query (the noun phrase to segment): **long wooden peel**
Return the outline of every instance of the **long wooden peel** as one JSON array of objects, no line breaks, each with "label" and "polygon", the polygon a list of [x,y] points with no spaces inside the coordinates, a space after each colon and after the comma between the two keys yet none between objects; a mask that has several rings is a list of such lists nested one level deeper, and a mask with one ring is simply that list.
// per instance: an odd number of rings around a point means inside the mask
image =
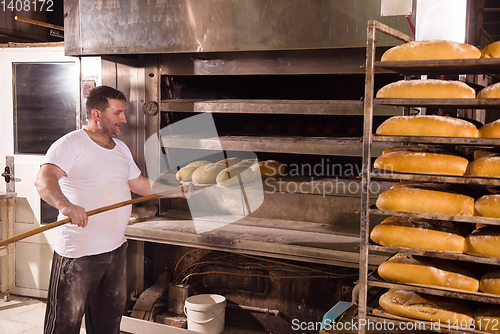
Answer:
[{"label": "long wooden peel", "polygon": [[[91,216],[100,213],[129,205],[153,199],[170,195],[180,192],[183,188],[179,187],[174,189],[160,193],[150,195],[136,198],[129,200],[124,201],[92,210],[86,212],[87,216]],[[56,227],[65,224],[70,223],[71,219],[67,218],[43,226],[20,234],[10,238],[2,240],[0,240],[0,247],[2,247],[14,242],[15,242]]]},{"label": "long wooden peel", "polygon": [[64,31],[64,27],[43,22],[27,18],[16,16],[14,16],[14,19],[18,21],[32,24],[48,28]]}]

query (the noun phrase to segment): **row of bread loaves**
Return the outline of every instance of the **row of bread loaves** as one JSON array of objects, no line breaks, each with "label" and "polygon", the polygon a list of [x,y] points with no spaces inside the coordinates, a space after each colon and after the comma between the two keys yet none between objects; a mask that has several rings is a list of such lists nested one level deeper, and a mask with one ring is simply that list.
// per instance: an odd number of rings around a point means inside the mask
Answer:
[{"label": "row of bread loaves", "polygon": [[486,225],[473,229],[473,224],[462,224],[454,222],[432,220],[428,219],[392,216],[387,218],[382,222],[374,227],[370,234],[370,239],[374,242],[386,247],[391,247],[415,249],[438,252],[460,253],[478,255],[488,257],[500,258],[500,226],[494,225]]},{"label": "row of bread loaves", "polygon": [[474,292],[482,292],[496,295],[500,295],[500,270],[486,270],[479,279],[473,273],[471,268],[467,268],[469,263],[429,257],[398,253],[390,258],[379,266],[377,270],[379,276],[385,280],[405,284],[415,284],[444,287],[449,288]]},{"label": "row of bread loaves", "polygon": [[471,303],[467,301],[448,297],[429,295],[418,293],[411,290],[390,289],[379,298],[379,304],[382,309],[393,314],[414,319],[428,321],[435,324],[439,323],[439,329],[449,328],[453,332],[454,327],[461,332],[462,329],[467,329],[471,328],[496,333],[500,332],[500,306],[496,305],[481,304],[477,307],[473,307]]},{"label": "row of bread loaves", "polygon": [[[491,257],[500,258],[500,226],[494,225],[477,225],[476,229],[472,230],[473,224],[464,224],[426,219],[395,216],[387,218],[381,223],[375,226],[370,234],[370,239],[375,242],[383,246],[427,250],[441,252],[454,252]],[[495,206],[495,213],[498,214],[499,209]]]},{"label": "row of bread loaves", "polygon": [[456,80],[424,79],[422,80],[400,80],[386,85],[377,91],[376,98],[385,99],[464,99],[485,98],[500,98],[500,82],[481,89],[476,95],[476,91],[464,82]]},{"label": "row of bread loaves", "polygon": [[481,50],[473,45],[446,40],[424,40],[422,41],[413,41],[390,48],[381,57],[381,61],[408,61],[429,60],[464,59],[493,58],[500,58],[500,41],[491,43]]},{"label": "row of bread loaves", "polygon": [[462,119],[452,117],[433,115],[417,115],[415,116],[393,116],[383,122],[376,130],[377,135],[413,136],[459,137],[500,138],[500,120],[493,121],[477,128],[472,122]]},{"label": "row of bread loaves", "polygon": [[238,158],[228,158],[212,163],[204,160],[191,162],[177,171],[175,179],[183,181],[191,181],[198,184],[217,184],[223,186],[231,186],[241,183],[247,183],[252,181],[259,177],[262,179],[281,176],[285,174],[285,165],[275,160],[268,160],[259,162],[255,159],[247,159],[241,160]]},{"label": "row of bread loaves", "polygon": [[406,145],[404,146],[393,147],[383,151],[382,155],[377,158],[374,162],[374,168],[385,171],[383,173],[392,172],[430,174],[451,175],[462,176],[466,173],[469,160],[463,156],[457,151],[452,151],[421,145]]},{"label": "row of bread loaves", "polygon": [[495,218],[500,218],[500,194],[493,193],[480,196],[470,193],[470,189],[460,186],[435,183],[417,182],[413,182],[408,181],[394,184],[391,188],[381,193],[377,199],[376,204],[377,208],[384,210],[409,212],[420,213],[430,213],[454,215],[475,216],[479,216]]},{"label": "row of bread loaves", "polygon": [[500,178],[500,154],[497,152],[490,152],[483,150],[474,156],[477,157],[470,162],[460,151],[442,149],[423,145],[407,145],[403,146],[393,147],[383,151],[381,156],[377,157],[374,163],[374,168],[380,173],[386,174],[390,172],[430,174],[460,176],[481,177]]}]

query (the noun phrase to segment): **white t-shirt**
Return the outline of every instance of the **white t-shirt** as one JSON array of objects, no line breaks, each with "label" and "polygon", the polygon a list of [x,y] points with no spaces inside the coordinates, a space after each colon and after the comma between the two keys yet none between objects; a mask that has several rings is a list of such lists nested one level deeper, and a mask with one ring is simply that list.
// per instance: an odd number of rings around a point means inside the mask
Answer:
[{"label": "white t-shirt", "polygon": [[[131,199],[131,194],[128,181],[139,177],[141,172],[133,160],[130,150],[122,141],[114,139],[116,146],[112,149],[106,149],[95,143],[83,129],[69,133],[53,143],[47,152],[44,162],[56,165],[66,173],[59,181],[60,188],[71,203],[81,206],[87,211]],[[71,224],[66,224],[57,228],[55,251],[62,256],[72,258],[98,254],[114,250],[121,246],[126,240],[124,235],[131,213],[131,205],[97,214],[89,217],[88,225],[84,228]],[[59,220],[67,218],[59,212]]]}]

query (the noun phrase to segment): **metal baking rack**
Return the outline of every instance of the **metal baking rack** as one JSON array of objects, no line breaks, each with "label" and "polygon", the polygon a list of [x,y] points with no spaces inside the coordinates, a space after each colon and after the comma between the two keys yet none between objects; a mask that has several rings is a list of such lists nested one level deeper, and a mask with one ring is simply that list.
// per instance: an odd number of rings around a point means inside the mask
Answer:
[{"label": "metal baking rack", "polygon": [[422,213],[412,212],[394,211],[388,210],[370,209],[369,212],[373,214],[392,216],[392,215],[409,217],[412,218],[422,218],[427,219],[449,221],[470,223],[481,224],[496,225],[500,225],[500,219],[494,218],[485,217],[477,216],[455,215],[442,214],[434,213]]},{"label": "metal baking rack", "polygon": [[460,253],[456,252],[443,252],[423,250],[411,248],[393,247],[389,247],[381,246],[370,241],[369,249],[373,251],[391,253],[389,254],[402,253],[419,256],[434,257],[439,258],[459,261],[479,263],[493,265],[500,265],[500,259],[498,258],[488,257],[476,255]]},{"label": "metal baking rack", "polygon": [[378,98],[374,100],[374,105],[406,106],[409,107],[441,107],[446,108],[469,109],[475,108],[480,109],[500,109],[500,99],[488,99],[484,98],[478,99],[412,99],[400,99]]},{"label": "metal baking rack", "polygon": [[439,175],[431,174],[405,173],[375,169],[374,168],[371,174],[372,178],[379,178],[385,180],[393,180],[397,182],[402,181],[407,181],[409,180],[427,182],[455,183],[470,185],[477,185],[500,186],[500,178],[484,177],[460,176]]},{"label": "metal baking rack", "polygon": [[375,62],[375,66],[403,74],[408,75],[419,75],[432,73],[445,74],[486,74],[500,74],[500,59],[490,58],[492,59],[465,59],[443,60],[410,61],[379,61]]},{"label": "metal baking rack", "polygon": [[[500,74],[500,59],[478,59],[388,62],[375,61],[376,32],[381,32],[405,42],[413,41],[410,37],[377,21],[368,21],[367,44],[366,74],[364,106],[363,164],[362,178],[363,190],[361,212],[360,237],[360,260],[358,320],[365,319],[380,322],[422,322],[421,320],[406,318],[390,314],[377,308],[372,309],[367,306],[367,292],[369,287],[409,289],[425,293],[496,304],[500,304],[500,296],[481,293],[471,293],[453,289],[387,282],[368,274],[368,260],[369,251],[392,253],[402,252],[410,254],[492,265],[500,265],[500,259],[449,252],[432,252],[413,249],[386,247],[372,244],[369,239],[371,215],[394,215],[461,222],[500,225],[500,219],[483,217],[403,212],[373,209],[370,203],[370,188],[372,179],[398,181],[406,180],[488,186],[496,186],[500,184],[500,179],[488,178],[401,173],[381,173],[377,171],[372,172],[371,160],[372,154],[372,146],[374,142],[415,143],[423,143],[444,145],[500,146],[500,139],[439,137],[395,136],[383,136],[373,134],[373,108],[380,105],[403,106],[407,115],[410,107],[430,107],[480,109],[500,109],[500,99],[376,99],[374,89],[375,67],[393,71],[405,75],[451,74]],[[443,333],[486,333],[475,329],[435,329],[430,322],[427,330]],[[358,333],[366,333],[366,327],[361,326]]]},{"label": "metal baking rack", "polygon": [[[500,139],[490,138],[482,138],[450,137],[434,137],[430,136],[426,137],[420,136],[395,136],[373,135],[373,142],[392,142],[399,143],[397,142],[410,143],[426,143],[430,144],[455,145],[465,145],[488,146],[500,146]],[[500,101],[499,104],[500,107]]]}]

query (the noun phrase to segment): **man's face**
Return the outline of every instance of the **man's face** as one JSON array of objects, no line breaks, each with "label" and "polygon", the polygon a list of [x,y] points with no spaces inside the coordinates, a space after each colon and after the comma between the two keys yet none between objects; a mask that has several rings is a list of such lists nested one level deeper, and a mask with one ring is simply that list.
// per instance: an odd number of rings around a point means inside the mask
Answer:
[{"label": "man's face", "polygon": [[101,133],[110,138],[115,138],[121,134],[122,130],[121,128],[122,124],[126,123],[125,108],[124,102],[120,100],[108,99],[109,107],[105,111],[101,113],[101,118],[98,124]]}]

